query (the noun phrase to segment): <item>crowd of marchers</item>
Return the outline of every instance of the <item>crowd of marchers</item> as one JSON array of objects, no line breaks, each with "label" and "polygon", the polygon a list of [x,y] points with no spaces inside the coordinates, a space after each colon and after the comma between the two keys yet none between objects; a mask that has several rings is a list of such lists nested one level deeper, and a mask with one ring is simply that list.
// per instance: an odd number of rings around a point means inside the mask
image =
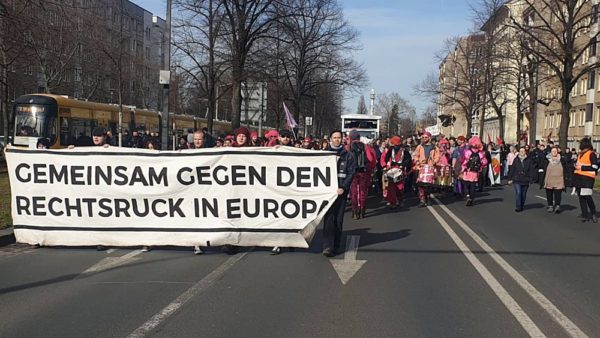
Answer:
[{"label": "crowd of marchers", "polygon": [[[397,135],[365,142],[355,130],[345,134],[338,130],[332,132],[328,138],[315,139],[311,137],[297,138],[293,131],[284,129],[280,131],[270,130],[262,137],[244,127],[240,127],[232,134],[216,138],[205,130],[196,130],[179,138],[177,149],[198,149],[218,147],[262,147],[285,146],[336,152],[337,159],[338,196],[324,217],[323,230],[323,255],[331,257],[340,252],[340,248],[346,204],[350,201],[353,220],[366,217],[367,197],[370,192],[384,199],[389,209],[405,208],[404,199],[406,194],[417,194],[419,201],[418,207],[425,207],[431,204],[430,199],[433,194],[453,194],[456,198],[464,200],[468,207],[476,205],[477,194],[487,186],[500,184],[501,179],[514,186],[515,198],[515,212],[523,212],[529,186],[536,184],[546,191],[548,213],[561,213],[562,194],[568,189],[579,198],[582,222],[597,222],[596,209],[592,196],[598,165],[598,158],[589,138],[581,139],[579,149],[562,149],[551,142],[538,142],[535,146],[523,145],[508,145],[500,140],[484,144],[478,136],[473,136],[468,139],[463,136],[451,137],[440,135],[433,137],[427,131],[404,139]],[[92,140],[92,146],[110,146],[110,135],[102,128],[94,128]],[[150,136],[143,147],[151,149],[160,149]],[[238,252],[239,247],[227,244],[222,250],[230,254]],[[200,246],[195,246],[194,253],[199,254],[204,252]],[[48,146],[41,138],[37,147],[44,148]],[[271,254],[281,254],[281,248],[274,247]]]}]

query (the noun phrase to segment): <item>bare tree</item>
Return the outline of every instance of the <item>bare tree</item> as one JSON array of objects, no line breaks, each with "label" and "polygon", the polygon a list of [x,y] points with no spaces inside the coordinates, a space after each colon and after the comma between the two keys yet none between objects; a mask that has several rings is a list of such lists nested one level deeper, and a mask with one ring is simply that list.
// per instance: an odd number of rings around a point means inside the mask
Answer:
[{"label": "bare tree", "polygon": [[479,116],[480,109],[483,105],[484,73],[484,55],[482,47],[484,36],[478,34],[465,37],[456,37],[447,39],[444,48],[437,57],[441,64],[439,77],[434,74],[428,75],[423,81],[414,88],[416,93],[429,98],[432,102],[444,107],[461,112],[466,121],[467,127],[467,136],[470,137],[474,117]]},{"label": "bare tree", "polygon": [[382,128],[382,135],[384,130],[390,136],[399,133],[400,120],[405,117],[415,115],[416,108],[405,99],[398,93],[394,92],[391,93],[383,93],[379,95],[375,107],[376,111],[382,114],[384,128]]},{"label": "bare tree", "polygon": [[[590,27],[598,21],[597,8],[592,11],[592,5],[589,1],[567,0],[547,0],[541,1],[523,0],[526,9],[523,18],[512,18],[512,25],[523,33],[527,42],[525,46],[529,54],[529,59],[535,66],[537,74],[541,66],[546,67],[557,77],[561,95],[560,100],[560,110],[561,120],[559,130],[559,143],[562,148],[567,147],[567,141],[571,107],[570,96],[573,89],[581,78],[587,75],[591,78],[596,76],[595,71],[600,66],[599,62],[589,63],[576,67],[576,62],[583,57],[586,50],[595,49],[597,39],[599,31],[592,32]],[[589,108],[586,112],[586,121],[591,121],[593,116],[593,110]]]},{"label": "bare tree", "polygon": [[174,25],[175,37],[174,45],[177,52],[182,54],[183,61],[179,66],[181,70],[189,75],[202,94],[207,98],[207,127],[212,134],[213,120],[215,116],[217,100],[225,94],[227,90],[218,91],[221,80],[229,69],[223,56],[224,21],[224,2],[219,0],[176,0],[175,4],[178,8],[179,17]]},{"label": "bare tree", "polygon": [[291,91],[295,117],[299,120],[303,97],[313,95],[316,86],[326,83],[342,86],[347,90],[358,90],[363,87],[366,81],[366,76],[363,67],[355,62],[351,56],[352,52],[360,47],[358,43],[358,33],[343,16],[343,11],[336,0],[289,0],[279,3],[276,29],[282,34],[276,37],[284,40],[284,50],[282,64],[284,70],[286,81]]},{"label": "bare tree", "polygon": [[357,114],[367,114],[367,109],[365,101],[364,96],[361,95],[359,99],[358,105],[357,108]]},{"label": "bare tree", "polygon": [[231,99],[232,119],[232,127],[236,128],[240,126],[241,118],[241,84],[246,79],[246,75],[245,71],[248,59],[257,41],[266,37],[273,22],[274,14],[274,0],[222,0],[224,16],[227,24],[225,26],[227,34],[226,36],[229,47],[229,60],[231,69],[232,93]]}]

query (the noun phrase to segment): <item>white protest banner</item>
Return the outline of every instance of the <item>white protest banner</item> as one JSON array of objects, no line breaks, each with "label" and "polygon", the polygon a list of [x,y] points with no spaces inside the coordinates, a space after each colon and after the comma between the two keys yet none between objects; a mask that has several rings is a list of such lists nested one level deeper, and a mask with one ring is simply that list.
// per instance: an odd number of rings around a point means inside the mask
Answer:
[{"label": "white protest banner", "polygon": [[140,149],[88,147],[58,150],[36,150],[8,147],[6,155],[12,195],[12,214],[16,238],[19,243],[69,246],[86,245],[129,246],[142,245],[215,246],[227,244],[246,246],[274,246],[307,247],[316,227],[337,196],[337,180],[336,157],[334,153],[312,151],[287,147],[263,148],[223,148],[177,151],[157,151]]}]

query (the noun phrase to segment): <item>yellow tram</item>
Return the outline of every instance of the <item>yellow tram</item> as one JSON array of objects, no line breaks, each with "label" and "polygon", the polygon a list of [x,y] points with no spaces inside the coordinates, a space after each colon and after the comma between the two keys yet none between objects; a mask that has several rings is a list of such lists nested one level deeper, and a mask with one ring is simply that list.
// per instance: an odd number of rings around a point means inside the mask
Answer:
[{"label": "yellow tram", "polygon": [[[91,138],[93,129],[99,126],[111,131],[115,136],[118,132],[119,110],[119,105],[98,103],[71,99],[64,96],[48,94],[32,94],[19,97],[15,102],[11,125],[14,129],[12,133],[14,145],[23,146],[30,146],[36,143],[38,138],[45,137],[50,141],[50,148],[63,148],[75,143],[78,138]],[[155,111],[142,109],[123,105],[122,131],[161,131],[161,113]],[[181,115],[169,113],[169,139],[175,143],[176,136],[180,136],[191,130],[201,129],[207,125],[207,119],[188,115]],[[213,121],[213,133],[217,135],[231,131],[231,123],[224,121]]]}]

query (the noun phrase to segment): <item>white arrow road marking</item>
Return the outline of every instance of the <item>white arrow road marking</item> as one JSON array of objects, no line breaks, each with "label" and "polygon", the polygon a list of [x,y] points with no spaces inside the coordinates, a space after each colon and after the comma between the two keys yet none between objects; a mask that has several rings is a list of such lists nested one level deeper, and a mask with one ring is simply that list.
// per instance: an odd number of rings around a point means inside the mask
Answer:
[{"label": "white arrow road marking", "polygon": [[119,257],[108,257],[101,260],[101,261],[84,271],[81,275],[96,273],[127,264],[134,261],[141,259],[134,256],[136,256],[142,253],[140,250],[135,250],[131,252]]},{"label": "white arrow road marking", "polygon": [[359,243],[360,236],[347,236],[346,250],[343,259],[331,259],[330,261],[339,277],[341,281],[344,285],[351,279],[366,262],[366,260],[356,260]]}]

